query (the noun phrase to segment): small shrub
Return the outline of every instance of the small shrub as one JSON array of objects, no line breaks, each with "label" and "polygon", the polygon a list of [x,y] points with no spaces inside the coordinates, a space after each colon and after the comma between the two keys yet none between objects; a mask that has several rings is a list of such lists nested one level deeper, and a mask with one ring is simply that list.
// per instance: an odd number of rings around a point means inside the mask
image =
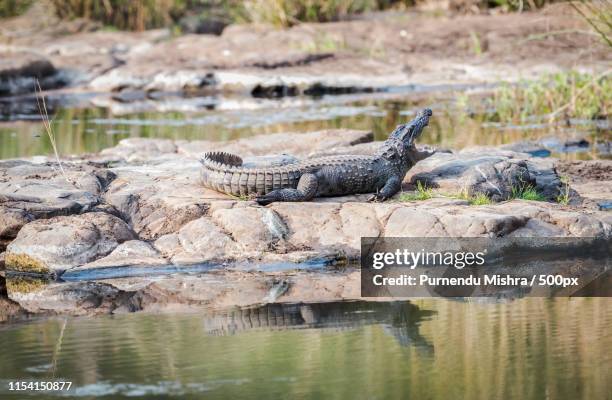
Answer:
[{"label": "small shrub", "polygon": [[570,201],[570,196],[569,177],[567,176],[562,176],[561,179],[563,186],[559,195],[557,196],[556,201],[560,204],[564,205],[568,205]]},{"label": "small shrub", "polygon": [[467,199],[470,205],[488,205],[492,203],[491,199],[484,193],[477,193]]},{"label": "small shrub", "polygon": [[16,16],[22,14],[29,8],[33,1],[34,0],[2,0],[0,3],[0,18],[11,17]]},{"label": "small shrub", "polygon": [[546,201],[546,198],[538,192],[534,186],[529,184],[521,184],[518,186],[512,187],[512,191],[510,199],[517,199],[537,201]]},{"label": "small shrub", "polygon": [[432,190],[424,185],[419,181],[417,183],[417,190],[413,193],[402,193],[399,198],[399,200],[404,202],[409,201],[420,201],[427,200],[433,197],[433,193]]},{"label": "small shrub", "polygon": [[452,194],[447,196],[453,198],[468,201],[469,205],[488,205],[493,203],[486,193],[479,192],[472,195],[471,196],[468,192],[466,188],[460,192],[456,194]]}]

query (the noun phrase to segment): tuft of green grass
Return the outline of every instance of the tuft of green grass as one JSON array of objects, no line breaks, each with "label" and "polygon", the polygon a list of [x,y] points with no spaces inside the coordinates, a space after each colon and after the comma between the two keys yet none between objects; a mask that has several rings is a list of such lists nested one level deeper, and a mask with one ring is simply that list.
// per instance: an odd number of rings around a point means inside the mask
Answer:
[{"label": "tuft of green grass", "polygon": [[474,31],[470,31],[471,49],[475,56],[479,56],[482,55],[483,51],[480,38],[478,34]]},{"label": "tuft of green grass", "polygon": [[570,201],[570,194],[569,177],[567,176],[562,176],[561,178],[562,188],[560,194],[557,196],[556,201],[560,204],[564,205],[568,205]]},{"label": "tuft of green grass", "polygon": [[560,117],[590,119],[604,118],[612,112],[612,70],[608,70],[598,76],[574,71],[546,75],[535,81],[523,81],[516,85],[506,83],[497,88],[488,102],[488,107],[495,110],[488,118],[494,121],[501,122],[524,122],[534,115],[548,115],[551,122]]},{"label": "tuft of green grass", "polygon": [[344,37],[333,35],[323,32],[317,32],[312,39],[304,41],[299,42],[293,46],[301,50],[309,52],[334,52],[345,49],[346,45]]},{"label": "tuft of green grass", "polygon": [[488,205],[492,203],[491,199],[485,194],[483,193],[477,193],[467,199],[470,205]]},{"label": "tuft of green grass", "polygon": [[466,188],[460,192],[456,194],[447,195],[447,197],[468,201],[469,205],[488,205],[492,204],[492,200],[484,193],[479,192],[471,195],[468,192]]},{"label": "tuft of green grass", "polygon": [[534,186],[530,184],[522,184],[517,186],[513,186],[511,194],[510,199],[517,199],[537,201],[546,201],[546,198],[541,194],[540,194]]},{"label": "tuft of green grass", "polygon": [[428,188],[419,181],[417,183],[417,190],[412,193],[403,193],[399,195],[399,200],[403,202],[410,201],[420,201],[427,200],[433,197],[433,193],[431,189],[432,188]]},{"label": "tuft of green grass", "polygon": [[243,201],[248,201],[252,198],[246,195],[237,195],[228,194],[228,196],[229,196],[236,200]]}]

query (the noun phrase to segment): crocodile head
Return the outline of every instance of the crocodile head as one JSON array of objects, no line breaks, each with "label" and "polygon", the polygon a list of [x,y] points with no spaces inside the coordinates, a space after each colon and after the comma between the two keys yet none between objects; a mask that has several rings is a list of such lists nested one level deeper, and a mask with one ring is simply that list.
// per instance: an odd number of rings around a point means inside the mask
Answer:
[{"label": "crocodile head", "polygon": [[425,126],[427,126],[432,115],[432,110],[427,108],[420,111],[413,120],[406,124],[400,125],[391,133],[383,145],[380,154],[385,158],[397,164],[410,164],[414,164],[414,154],[416,150],[415,141],[421,134]]},{"label": "crocodile head", "polygon": [[414,142],[421,134],[425,126],[427,126],[430,118],[433,114],[431,109],[427,108],[418,112],[415,118],[407,124],[400,125],[390,134],[390,138],[393,138],[402,141],[406,147],[411,146]]}]

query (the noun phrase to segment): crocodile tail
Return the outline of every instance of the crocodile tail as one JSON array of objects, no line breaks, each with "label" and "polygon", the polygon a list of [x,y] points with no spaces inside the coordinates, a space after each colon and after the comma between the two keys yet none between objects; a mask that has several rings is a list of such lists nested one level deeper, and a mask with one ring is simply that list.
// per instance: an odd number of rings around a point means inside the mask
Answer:
[{"label": "crocodile tail", "polygon": [[241,167],[243,162],[242,158],[236,155],[224,152],[205,152],[200,161],[206,169],[217,170],[226,170],[232,167]]},{"label": "crocodile tail", "polygon": [[262,195],[273,190],[290,187],[296,187],[301,173],[299,166],[288,166],[264,168],[253,168],[243,167],[243,160],[238,156],[223,152],[206,152],[201,159],[203,166],[201,170],[201,181],[204,186],[217,191],[237,196],[246,196],[254,194]]}]

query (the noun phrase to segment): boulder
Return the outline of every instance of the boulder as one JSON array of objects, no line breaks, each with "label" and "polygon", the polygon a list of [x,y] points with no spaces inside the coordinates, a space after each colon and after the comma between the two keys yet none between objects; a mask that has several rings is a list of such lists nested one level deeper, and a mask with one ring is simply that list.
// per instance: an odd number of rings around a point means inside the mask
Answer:
[{"label": "boulder", "polygon": [[6,268],[10,270],[42,274],[61,274],[67,269],[82,265],[107,255],[121,243],[135,238],[135,234],[130,229],[122,220],[109,214],[98,212],[93,212],[80,215],[64,216],[34,221],[25,225],[19,232],[15,240],[6,249]]},{"label": "boulder", "polygon": [[186,15],[180,19],[178,23],[183,33],[205,34],[220,35],[228,24],[228,22],[221,18],[208,17],[201,15]]},{"label": "boulder", "polygon": [[131,266],[152,266],[168,264],[169,262],[154,249],[149,243],[138,240],[129,240],[118,245],[111,253],[106,256],[78,267],[70,269],[70,273],[75,273],[86,270],[104,268]]},{"label": "boulder", "polygon": [[206,217],[202,217],[188,223],[182,227],[176,236],[176,243],[177,247],[173,251],[166,248],[162,249],[162,253],[170,254],[172,262],[176,264],[189,264],[206,262],[210,261],[221,262],[228,260],[235,260],[237,256],[246,257],[247,255],[241,252],[241,247],[234,241],[232,237],[225,232]]},{"label": "boulder", "polygon": [[8,243],[15,238],[22,226],[34,219],[33,215],[22,209],[0,205],[0,251],[3,251]]},{"label": "boulder", "polygon": [[407,174],[405,181],[415,186],[419,181],[427,187],[432,188],[444,193],[454,195],[462,193],[472,195],[483,193],[496,202],[511,198],[514,191],[529,187],[533,187],[547,199],[554,200],[560,192],[561,186],[561,181],[555,170],[551,160],[547,160],[528,158],[522,154],[509,151],[489,151],[484,154],[482,150],[470,149],[456,153],[438,153],[416,164]]},{"label": "boulder", "polygon": [[67,83],[65,78],[61,76],[49,60],[37,54],[25,52],[0,52],[0,96],[9,96],[27,93],[32,93],[38,90],[37,80],[43,90],[51,89],[63,86]]}]

